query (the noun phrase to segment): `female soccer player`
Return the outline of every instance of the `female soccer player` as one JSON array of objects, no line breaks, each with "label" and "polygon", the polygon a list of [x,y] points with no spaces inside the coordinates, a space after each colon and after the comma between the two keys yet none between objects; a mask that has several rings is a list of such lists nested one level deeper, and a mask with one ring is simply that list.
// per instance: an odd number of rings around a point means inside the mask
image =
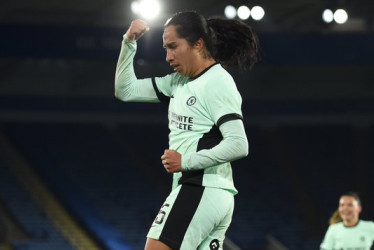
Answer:
[{"label": "female soccer player", "polygon": [[233,79],[223,66],[237,66],[241,68],[247,65],[251,66],[257,61],[258,39],[249,26],[237,20],[207,19],[193,11],[176,13],[165,23],[163,35],[163,45],[166,51],[166,60],[174,70],[174,73],[161,77],[137,79],[133,67],[133,60],[137,47],[136,41],[149,30],[147,23],[138,19],[133,21],[124,36],[116,70],[115,89],[115,96],[122,101],[147,102],[165,102],[169,104],[168,115],[170,132],[169,137],[169,149],[166,149],[161,157],[161,161],[166,171],[173,174],[172,191],[162,206],[147,235],[146,250],[195,249],[222,249],[223,241],[231,220],[234,207],[234,196],[237,192],[232,179],[231,161],[247,156],[248,152],[248,144],[242,119],[241,98]]},{"label": "female soccer player", "polygon": [[359,215],[362,209],[359,196],[353,192],[352,192],[341,195],[339,202],[339,206],[337,210],[330,219],[330,225],[326,233],[323,241],[320,247],[321,250],[331,250],[335,249],[344,250],[354,249],[365,250],[369,250],[373,244],[374,240],[374,222],[361,220],[359,219]]}]

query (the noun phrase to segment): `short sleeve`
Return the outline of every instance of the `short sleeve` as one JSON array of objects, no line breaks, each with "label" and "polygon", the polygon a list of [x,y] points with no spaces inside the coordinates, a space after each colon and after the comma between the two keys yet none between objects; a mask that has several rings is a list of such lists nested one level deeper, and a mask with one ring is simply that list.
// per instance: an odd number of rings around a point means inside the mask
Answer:
[{"label": "short sleeve", "polygon": [[334,246],[333,235],[333,231],[331,227],[332,226],[330,226],[327,231],[322,242],[320,246],[320,250],[332,250]]}]

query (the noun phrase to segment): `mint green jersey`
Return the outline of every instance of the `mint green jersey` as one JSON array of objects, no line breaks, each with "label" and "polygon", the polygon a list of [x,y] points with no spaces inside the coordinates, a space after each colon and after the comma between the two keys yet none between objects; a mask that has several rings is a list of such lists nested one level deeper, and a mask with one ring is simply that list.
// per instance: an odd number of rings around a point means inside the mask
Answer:
[{"label": "mint green jersey", "polygon": [[[212,148],[220,142],[222,137],[218,128],[224,122],[235,119],[242,119],[241,104],[242,100],[234,81],[229,73],[220,64],[215,64],[201,73],[198,77],[191,79],[182,76],[177,73],[154,79],[154,86],[161,101],[165,97],[170,97],[168,114],[170,134],[169,135],[169,148],[181,152],[182,158],[192,152]],[[220,188],[226,189],[235,194],[237,193],[233,183],[231,165],[227,162],[210,167],[201,169],[189,169],[188,171],[174,174],[173,183],[173,188],[182,183],[188,183]]]},{"label": "mint green jersey", "polygon": [[116,69],[115,86],[115,94],[118,99],[128,102],[163,102],[169,105],[168,115],[170,132],[169,137],[169,149],[175,150],[181,154],[181,164],[182,172],[173,174],[173,189],[179,185],[186,183],[208,187],[219,188],[227,190],[233,194],[238,193],[233,182],[231,166],[230,162],[244,157],[248,154],[248,143],[242,118],[241,104],[242,99],[230,74],[219,64],[215,64],[207,68],[198,76],[194,78],[183,76],[176,72],[162,77],[138,79],[135,74],[133,66],[133,60],[137,47],[136,41],[129,40],[125,34],[124,37]]},{"label": "mint green jersey", "polygon": [[337,223],[329,226],[323,241],[320,247],[321,250],[369,250],[373,244],[374,240],[374,222],[368,221],[359,220],[358,225],[351,227],[345,227],[342,222]]}]

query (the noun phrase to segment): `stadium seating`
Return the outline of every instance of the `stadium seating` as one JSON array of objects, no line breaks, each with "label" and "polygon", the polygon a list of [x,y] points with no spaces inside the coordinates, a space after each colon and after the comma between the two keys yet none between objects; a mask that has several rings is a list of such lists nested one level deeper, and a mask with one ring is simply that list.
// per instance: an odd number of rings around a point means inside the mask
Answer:
[{"label": "stadium seating", "polygon": [[[160,156],[167,145],[166,113],[154,112],[152,117],[144,117],[137,121],[120,120],[116,122],[109,122],[102,118],[92,121],[68,119],[64,121],[11,121],[2,123],[1,130],[24,158],[74,217],[97,241],[99,245],[107,249],[121,249],[125,245],[132,249],[143,249],[147,231],[170,189],[171,176],[164,171],[160,162]],[[273,127],[250,123],[246,125],[250,148],[248,157],[232,163],[235,184],[240,193],[236,196],[236,207],[232,223],[227,235],[231,240],[243,249],[261,249],[266,246],[267,236],[272,235],[290,250],[308,250],[317,249],[327,226],[327,220],[336,207],[339,194],[346,191],[354,190],[357,186],[354,163],[358,160],[354,150],[357,140],[354,127],[346,124],[313,125],[303,124],[287,124]],[[9,167],[1,162],[0,171],[0,197],[9,208],[30,238],[13,242],[14,249],[52,249],[57,250],[74,249],[46,217],[12,174],[8,171]],[[320,218],[315,218],[315,225],[309,225],[305,217],[306,210],[296,189],[303,191],[303,199],[314,206],[309,209],[314,209],[320,214]],[[368,152],[374,151],[374,126],[369,129],[370,135]],[[308,230],[314,227],[324,227],[318,235],[312,235]],[[372,197],[374,188],[373,183],[366,190],[368,197]],[[371,167],[374,162],[373,154],[368,154],[367,162]],[[374,177],[374,170],[370,167],[365,175]],[[114,110],[108,105],[105,109]],[[372,200],[368,200],[369,204],[374,205]]]}]

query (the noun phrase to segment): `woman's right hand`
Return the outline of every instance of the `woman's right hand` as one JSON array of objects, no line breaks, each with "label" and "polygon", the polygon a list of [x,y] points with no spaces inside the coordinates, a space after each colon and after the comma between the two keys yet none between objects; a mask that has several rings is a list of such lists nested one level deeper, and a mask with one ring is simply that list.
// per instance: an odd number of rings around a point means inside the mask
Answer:
[{"label": "woman's right hand", "polygon": [[148,24],[145,21],[138,19],[131,21],[131,24],[126,33],[128,39],[133,40],[137,40],[143,36],[149,29],[149,28]]}]

